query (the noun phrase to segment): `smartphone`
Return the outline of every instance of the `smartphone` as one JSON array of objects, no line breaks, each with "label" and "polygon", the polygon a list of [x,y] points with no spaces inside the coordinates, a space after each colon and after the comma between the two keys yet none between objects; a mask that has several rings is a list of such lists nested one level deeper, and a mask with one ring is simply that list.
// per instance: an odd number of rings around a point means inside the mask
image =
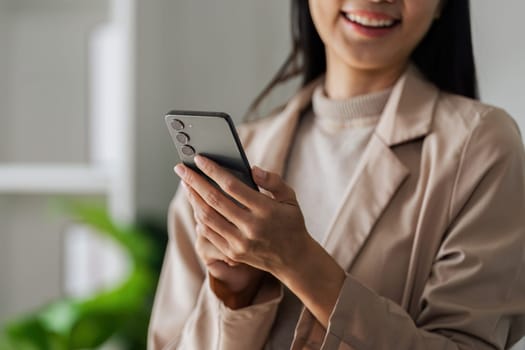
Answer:
[{"label": "smartphone", "polygon": [[165,116],[165,121],[180,158],[184,164],[202,175],[216,187],[217,184],[198,169],[193,158],[198,154],[206,157],[214,161],[229,171],[240,180],[253,189],[259,191],[251,175],[251,169],[232,120],[228,114],[219,112],[173,110]]}]

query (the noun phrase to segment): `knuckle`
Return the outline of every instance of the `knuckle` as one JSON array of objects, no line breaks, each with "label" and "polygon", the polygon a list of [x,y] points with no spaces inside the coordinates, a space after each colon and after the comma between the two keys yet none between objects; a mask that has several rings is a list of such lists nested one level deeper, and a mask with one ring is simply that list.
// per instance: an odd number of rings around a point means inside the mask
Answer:
[{"label": "knuckle", "polygon": [[204,230],[204,226],[201,224],[199,222],[196,226],[196,232],[198,236],[198,239],[202,239],[202,238],[205,234]]},{"label": "knuckle", "polygon": [[274,208],[271,206],[261,206],[259,209],[259,215],[264,219],[272,218],[275,214],[275,208]]},{"label": "knuckle", "polygon": [[220,202],[219,197],[219,195],[217,191],[209,191],[205,196],[205,200],[209,205],[213,207],[217,206]]},{"label": "knuckle", "polygon": [[200,211],[199,219],[203,222],[210,222],[214,217],[214,211],[211,207],[207,206],[203,208]]},{"label": "knuckle", "polygon": [[223,185],[223,189],[227,192],[236,192],[236,191],[238,188],[237,180],[232,177],[228,177],[228,178],[224,180]]},{"label": "knuckle", "polygon": [[253,239],[260,237],[261,233],[261,226],[258,219],[252,219],[244,228],[245,234],[248,238]]},{"label": "knuckle", "polygon": [[232,260],[233,261],[239,261],[238,257],[238,253],[230,244],[227,248],[226,246],[224,253],[227,258]]},{"label": "knuckle", "polygon": [[195,178],[193,173],[189,171],[186,171],[186,176],[184,180],[185,182],[189,183],[193,183]]},{"label": "knuckle", "polygon": [[193,212],[193,218],[196,224],[200,223],[200,218],[198,212],[198,210],[194,209]]},{"label": "knuckle", "polygon": [[234,261],[243,261],[243,259],[245,255],[243,252],[235,250],[236,249],[231,249],[230,251],[230,255],[229,257]]},{"label": "knuckle", "polygon": [[263,234],[263,230],[259,227],[261,226],[254,226],[256,227],[252,227],[252,229],[250,233],[251,238],[255,240],[255,239],[259,239]]},{"label": "knuckle", "polygon": [[241,259],[251,255],[253,253],[255,242],[249,239],[245,239],[245,240],[239,242],[238,246],[239,254]]},{"label": "knuckle", "polygon": [[248,253],[247,249],[248,245],[246,240],[242,240],[229,245],[227,253],[227,257],[232,260],[238,262],[243,261],[245,257],[246,257]]}]

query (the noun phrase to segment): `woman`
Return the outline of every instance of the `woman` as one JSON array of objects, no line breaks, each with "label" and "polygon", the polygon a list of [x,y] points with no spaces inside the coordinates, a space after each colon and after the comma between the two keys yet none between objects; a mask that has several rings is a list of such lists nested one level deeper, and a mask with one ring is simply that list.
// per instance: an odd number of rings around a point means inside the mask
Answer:
[{"label": "woman", "polygon": [[196,157],[200,168],[244,207],[240,207],[183,164],[174,168],[184,184],[169,209],[170,240],[150,326],[150,349],[502,349],[511,346],[525,334],[525,158],[519,132],[513,120],[502,110],[475,102],[476,89],[467,0],[293,0],[294,52],[270,87],[292,74],[300,60],[304,86],[279,114],[242,125],[240,132],[250,162],[257,165],[252,173],[262,192],[252,191],[207,158]]}]

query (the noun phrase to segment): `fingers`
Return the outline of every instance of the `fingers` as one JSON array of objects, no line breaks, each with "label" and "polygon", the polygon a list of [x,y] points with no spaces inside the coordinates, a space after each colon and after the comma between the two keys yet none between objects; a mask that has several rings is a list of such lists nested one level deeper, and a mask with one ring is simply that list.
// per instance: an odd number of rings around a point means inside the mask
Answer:
[{"label": "fingers", "polygon": [[234,262],[225,256],[208,240],[204,237],[203,232],[206,228],[201,225],[197,225],[197,238],[195,248],[200,258],[205,264],[208,271],[212,276],[220,280],[231,280],[232,269],[236,269],[241,265]]},{"label": "fingers", "polygon": [[213,208],[204,201],[196,191],[186,185],[186,188],[188,199],[194,210],[194,214],[197,222],[204,228],[201,233],[208,239],[212,236],[218,235],[220,238],[215,239],[218,244],[214,244],[219,250],[224,251],[224,248],[229,246],[228,242],[235,242],[239,239],[240,233],[235,225],[230,222],[222,216]]},{"label": "fingers", "polygon": [[218,184],[222,190],[247,208],[253,209],[257,209],[260,204],[261,196],[257,191],[255,191],[237,178],[233,174],[206,157],[196,156],[195,161],[196,165],[208,176]]},{"label": "fingers", "polygon": [[199,256],[204,262],[208,266],[217,262],[221,261],[225,263],[230,266],[235,266],[240,265],[227,257],[216,248],[206,237],[208,235],[205,230],[212,230],[201,224],[197,224],[196,227],[197,237],[195,245],[196,250]]},{"label": "fingers", "polygon": [[266,171],[256,166],[254,166],[252,170],[253,177],[256,184],[273,195],[275,200],[286,203],[297,204],[297,201],[295,193],[292,188],[287,185],[278,174]]},{"label": "fingers", "polygon": [[[210,207],[214,209],[224,217],[235,224],[240,224],[245,217],[245,213],[246,209],[241,208],[230,199],[223,193],[204,178],[188,167],[182,164],[178,164],[175,168],[176,173],[181,177],[187,188],[193,190],[188,193],[197,193],[200,198]],[[206,214],[212,214],[207,212],[206,212]]]}]

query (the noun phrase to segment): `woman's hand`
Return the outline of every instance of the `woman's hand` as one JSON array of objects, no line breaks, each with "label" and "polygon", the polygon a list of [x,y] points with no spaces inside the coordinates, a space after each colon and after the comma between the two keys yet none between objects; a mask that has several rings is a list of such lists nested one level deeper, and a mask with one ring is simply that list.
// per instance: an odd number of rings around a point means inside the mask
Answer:
[{"label": "woman's hand", "polygon": [[224,261],[231,263],[243,263],[269,272],[282,282],[293,292],[324,326],[328,326],[330,315],[337,301],[340,290],[346,277],[345,272],[329,254],[311,238],[305,227],[304,220],[293,190],[277,175],[258,168],[253,169],[254,180],[258,186],[268,193],[264,194],[253,190],[211,160],[199,156],[194,159],[198,167],[218,184],[222,190],[238,202],[240,206],[198,174],[181,164],[176,166],[175,170],[186,184],[196,217],[207,228],[200,232],[222,255]]},{"label": "woman's hand", "polygon": [[[197,237],[195,247],[197,254],[206,266],[210,277],[210,285],[215,294],[229,307],[233,309],[237,309],[251,304],[263,277],[264,272],[248,265],[235,262],[228,258],[215,247],[205,236],[210,228],[201,223],[197,215],[195,215]],[[182,183],[186,194],[194,210],[194,214],[198,205],[195,200],[199,196],[183,182]]]},{"label": "woman's hand", "polygon": [[234,294],[243,292],[256,286],[258,286],[263,275],[262,271],[245,264],[235,263],[219,251],[209,240],[204,237],[205,231],[209,229],[202,224],[198,223],[196,229],[197,233],[196,248],[197,254],[205,264],[211,277],[221,282],[224,288]]},{"label": "woman's hand", "polygon": [[176,166],[176,171],[188,187],[188,195],[193,206],[197,221],[201,223],[200,233],[207,240],[212,243],[225,258],[226,262],[244,263],[269,272],[275,275],[302,260],[305,249],[311,238],[306,230],[303,217],[293,190],[284,183],[278,175],[255,168],[253,172],[256,183],[269,192],[267,196],[250,188],[212,161],[198,155],[195,160],[198,167],[218,184],[223,191],[240,203],[243,207],[238,205],[200,175],[181,164]]}]

